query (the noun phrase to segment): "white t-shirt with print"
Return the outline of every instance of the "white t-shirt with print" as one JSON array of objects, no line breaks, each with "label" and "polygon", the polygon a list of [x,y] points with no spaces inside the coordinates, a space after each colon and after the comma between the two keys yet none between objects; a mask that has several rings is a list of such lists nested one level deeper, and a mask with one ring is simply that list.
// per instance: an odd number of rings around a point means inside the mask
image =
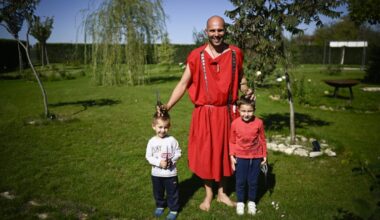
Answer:
[{"label": "white t-shirt with print", "polygon": [[[157,136],[153,136],[149,141],[147,145],[146,154],[146,158],[152,166],[151,176],[164,177],[172,177],[177,175],[177,171],[176,164],[181,155],[181,150],[179,146],[178,141],[172,136],[167,136],[163,138]],[[165,160],[167,159],[172,161],[172,165],[166,169],[160,167],[161,160]]]}]

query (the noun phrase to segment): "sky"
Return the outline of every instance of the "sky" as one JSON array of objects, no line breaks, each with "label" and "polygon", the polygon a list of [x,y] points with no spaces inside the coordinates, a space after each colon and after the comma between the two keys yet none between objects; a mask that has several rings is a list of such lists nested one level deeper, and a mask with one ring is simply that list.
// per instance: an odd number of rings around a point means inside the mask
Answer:
[{"label": "sky", "polygon": [[[178,44],[193,44],[193,39],[192,35],[194,30],[199,31],[204,29],[206,24],[206,20],[213,15],[221,15],[228,23],[232,21],[224,15],[224,11],[235,9],[229,0],[162,0],[163,4],[164,10],[168,17],[166,21],[167,29],[171,43]],[[41,0],[36,10],[36,15],[42,17],[54,17],[53,30],[51,35],[47,42],[50,43],[81,43],[84,41],[82,23],[86,9],[95,10],[102,0]],[[0,38],[12,39],[12,36],[6,31],[4,27],[0,26]],[[312,34],[315,29],[315,24],[300,26],[304,29],[306,34]],[[21,39],[25,40],[26,23],[19,35]],[[323,17],[324,23],[329,23],[333,20]],[[32,37],[30,37],[31,45],[37,41]]]}]

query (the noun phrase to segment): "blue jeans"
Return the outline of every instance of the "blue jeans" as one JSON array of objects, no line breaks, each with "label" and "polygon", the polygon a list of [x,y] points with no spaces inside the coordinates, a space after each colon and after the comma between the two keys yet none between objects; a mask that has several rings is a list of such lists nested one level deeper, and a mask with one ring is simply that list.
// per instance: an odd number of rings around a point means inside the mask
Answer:
[{"label": "blue jeans", "polygon": [[262,160],[262,158],[245,159],[246,158],[236,158],[237,161],[236,166],[236,170],[235,174],[236,178],[236,186],[237,202],[244,202],[245,200],[246,186],[248,183],[248,200],[251,201],[255,202],[256,197],[257,193],[258,184],[258,180],[260,172],[260,164]]},{"label": "blue jeans", "polygon": [[[171,177],[160,177],[152,176],[153,192],[153,193],[157,208],[165,208],[167,204],[168,208],[169,206],[170,211],[178,211],[179,209],[179,195],[178,178],[177,176]],[[166,192],[167,201],[165,198],[165,190]]]}]

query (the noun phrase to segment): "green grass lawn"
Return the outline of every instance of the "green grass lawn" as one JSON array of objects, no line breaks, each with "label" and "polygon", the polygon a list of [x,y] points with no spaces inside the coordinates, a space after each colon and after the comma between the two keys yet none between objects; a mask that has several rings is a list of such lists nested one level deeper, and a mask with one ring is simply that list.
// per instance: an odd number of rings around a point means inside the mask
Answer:
[{"label": "green grass lawn", "polygon": [[[93,85],[89,76],[82,76],[71,80],[51,81],[45,82],[51,111],[64,120],[31,126],[28,121],[35,119],[43,112],[42,99],[38,86],[35,82],[20,80],[0,80],[0,193],[7,191],[16,196],[12,200],[0,197],[0,219],[37,219],[39,214],[45,213],[52,219],[153,219],[154,203],[150,178],[150,167],[145,158],[146,143],[153,134],[150,124],[156,100],[155,92],[159,90],[163,101],[167,100],[182,72],[178,67],[148,66],[151,80],[147,85],[133,87],[121,86],[110,87]],[[297,134],[326,140],[338,153],[337,157],[304,158],[271,152],[268,156],[270,168],[266,189],[261,178],[257,219],[343,219],[358,217],[366,219],[375,212],[376,204],[379,200],[374,190],[369,190],[374,183],[365,170],[380,174],[376,168],[380,165],[380,135],[380,94],[364,92],[359,88],[372,85],[359,84],[353,88],[355,97],[351,105],[347,104],[347,93],[342,90],[341,97],[331,98],[332,89],[320,80],[330,78],[363,78],[363,71],[345,71],[335,76],[325,74],[321,65],[303,65],[294,70],[292,77],[305,79],[304,83],[308,104],[298,104],[296,98]],[[180,195],[182,208],[179,219],[231,219],[243,219],[235,214],[235,209],[213,202],[210,212],[200,212],[198,206],[205,195],[201,183],[187,168],[187,138],[192,107],[187,95],[171,111],[172,123],[171,134],[179,140],[183,154],[179,162]],[[274,101],[268,97],[277,91],[270,87],[259,87],[257,91],[257,115],[272,125],[267,128],[267,137],[276,134],[289,134],[288,117],[289,107],[286,100]],[[338,110],[320,110],[321,104]],[[232,180],[230,185],[232,198],[236,199]],[[279,204],[277,210],[271,203]],[[358,168],[364,172],[352,172]],[[330,91],[330,95],[325,94],[326,89]],[[36,202],[40,205],[33,205],[30,201]],[[249,219],[249,215],[242,218]]]}]

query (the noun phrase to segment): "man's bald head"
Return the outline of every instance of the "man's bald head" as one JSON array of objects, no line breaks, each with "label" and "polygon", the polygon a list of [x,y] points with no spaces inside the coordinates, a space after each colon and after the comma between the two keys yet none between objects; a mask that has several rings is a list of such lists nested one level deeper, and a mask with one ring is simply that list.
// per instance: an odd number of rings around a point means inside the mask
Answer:
[{"label": "man's bald head", "polygon": [[208,38],[209,44],[210,45],[216,50],[218,50],[217,49],[222,51],[224,48],[224,44],[225,26],[225,22],[223,18],[219,16],[215,15],[214,15],[207,20],[207,25],[205,31],[206,34]]},{"label": "man's bald head", "polygon": [[207,30],[210,26],[212,26],[213,23],[218,23],[222,25],[223,27],[225,26],[225,22],[224,20],[221,16],[215,15],[211,17],[207,20],[206,27]]}]

